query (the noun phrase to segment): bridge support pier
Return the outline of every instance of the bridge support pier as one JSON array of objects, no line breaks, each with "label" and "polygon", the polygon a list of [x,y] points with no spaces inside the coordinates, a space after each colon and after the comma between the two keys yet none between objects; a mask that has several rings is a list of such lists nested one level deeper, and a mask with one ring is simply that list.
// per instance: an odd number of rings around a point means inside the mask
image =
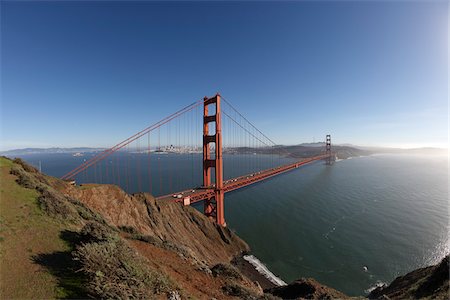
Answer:
[{"label": "bridge support pier", "polygon": [[[218,94],[211,98],[204,97],[204,104],[203,129],[203,188],[214,188],[214,197],[209,199],[204,200],[204,214],[215,220],[219,226],[226,226],[224,215],[224,201],[223,178],[222,138],[221,124],[220,95]],[[215,123],[215,134],[209,134],[210,126],[209,128],[210,123]],[[215,168],[215,182],[212,186],[211,173],[211,168]],[[215,114],[209,115],[209,105],[215,105]],[[211,151],[210,144],[215,143],[215,149],[214,158],[211,157]]]}]

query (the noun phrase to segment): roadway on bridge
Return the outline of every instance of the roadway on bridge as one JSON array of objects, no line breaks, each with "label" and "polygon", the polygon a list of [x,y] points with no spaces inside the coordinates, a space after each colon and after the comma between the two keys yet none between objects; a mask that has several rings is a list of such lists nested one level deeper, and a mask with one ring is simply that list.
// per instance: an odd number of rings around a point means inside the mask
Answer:
[{"label": "roadway on bridge", "polygon": [[[241,188],[266,179],[279,174],[284,173],[304,165],[327,158],[327,155],[320,155],[298,161],[278,167],[257,172],[224,181],[223,184],[223,189],[225,193]],[[206,188],[204,187],[191,189],[182,191],[167,195],[164,195],[156,198],[156,200],[161,200],[181,202],[187,205],[209,199],[214,196],[214,185]]]}]

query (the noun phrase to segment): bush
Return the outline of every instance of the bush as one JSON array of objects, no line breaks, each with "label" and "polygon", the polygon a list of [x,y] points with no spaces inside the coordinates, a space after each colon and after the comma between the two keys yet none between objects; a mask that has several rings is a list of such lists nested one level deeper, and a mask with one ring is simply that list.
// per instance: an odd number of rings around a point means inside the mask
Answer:
[{"label": "bush", "polygon": [[15,159],[12,167],[10,173],[17,176],[17,183],[25,188],[36,189],[40,195],[37,200],[40,207],[46,213],[51,216],[78,223],[83,219],[87,221],[96,221],[105,224],[107,223],[99,214],[94,212],[81,202],[70,197],[64,195],[52,187],[46,177],[38,172],[32,167],[28,165],[20,159]]},{"label": "bush", "polygon": [[149,235],[135,234],[130,238],[137,240],[142,241],[163,249],[175,252],[180,256],[184,258],[191,258],[195,260],[197,260],[193,252],[188,249],[182,246],[178,245],[166,240],[162,240],[159,238]]},{"label": "bush", "polygon": [[249,299],[247,300],[253,299],[257,299],[257,297],[253,292],[246,288],[238,284],[230,282],[221,287],[223,291],[226,295],[238,297],[241,299]]},{"label": "bush", "polygon": [[113,240],[117,240],[119,238],[117,234],[109,227],[97,222],[89,222],[80,230],[81,241],[85,243],[97,242]]},{"label": "bush", "polygon": [[77,218],[77,211],[67,203],[66,198],[46,184],[46,179],[36,178],[36,174],[26,171],[26,169],[34,169],[19,159],[14,159],[15,164],[11,168],[10,174],[17,176],[17,183],[25,188],[36,189],[40,194],[37,200],[40,207],[43,210],[48,214],[52,216],[59,216],[65,219],[73,220]]},{"label": "bush", "polygon": [[228,264],[219,263],[212,267],[211,269],[213,276],[217,277],[218,276],[222,276],[222,277],[235,279],[242,280],[242,276],[238,270],[233,266]]},{"label": "bush", "polygon": [[130,237],[133,239],[148,243],[158,247],[161,247],[162,245],[162,240],[154,236],[148,235],[136,234],[134,234]]},{"label": "bush", "polygon": [[98,213],[95,212],[86,206],[85,204],[78,200],[70,197],[66,197],[66,200],[72,204],[76,209],[78,213],[79,216],[83,219],[87,221],[95,221],[102,224],[107,225],[108,225],[104,218]]},{"label": "bush", "polygon": [[19,158],[15,158],[13,161],[13,163],[20,165],[26,172],[35,173],[39,173],[39,171],[35,168],[26,163],[21,159]]},{"label": "bush", "polygon": [[210,269],[205,261],[199,259],[196,254],[189,248],[185,247],[181,245],[178,245],[166,240],[162,240],[159,238],[149,235],[135,234],[130,237],[133,239],[145,242],[157,247],[174,252],[180,257],[185,260],[189,261],[191,265],[195,266],[197,270],[201,271],[207,274],[212,274]]},{"label": "bush", "polygon": [[121,231],[131,234],[138,234],[138,232],[136,228],[132,226],[129,226],[123,225],[118,227]]},{"label": "bush", "polygon": [[35,189],[39,187],[40,185],[35,179],[35,178],[28,173],[19,165],[14,164],[11,168],[10,173],[10,174],[14,175],[18,177],[16,181],[18,184],[26,188]]},{"label": "bush", "polygon": [[38,198],[38,202],[41,209],[51,216],[57,216],[65,220],[74,221],[78,220],[78,213],[76,209],[68,203],[64,196],[49,187],[50,188],[43,188],[41,194]]},{"label": "bush", "polygon": [[87,288],[92,297],[99,298],[118,299],[141,298],[148,298],[152,295],[166,293],[172,291],[172,283],[164,276],[150,270],[143,259],[137,256],[130,247],[125,244],[121,239],[116,240],[110,240],[85,244],[78,247],[74,254],[74,259],[80,261],[83,271],[89,279]]}]

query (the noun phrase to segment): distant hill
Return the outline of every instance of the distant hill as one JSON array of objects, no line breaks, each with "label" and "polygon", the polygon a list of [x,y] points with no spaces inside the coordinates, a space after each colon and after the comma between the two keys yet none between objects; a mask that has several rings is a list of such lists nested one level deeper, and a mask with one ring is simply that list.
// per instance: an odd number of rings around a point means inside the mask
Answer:
[{"label": "distant hill", "polygon": [[[381,147],[371,147],[359,146],[351,144],[332,144],[332,148],[339,158],[343,159],[356,156],[364,156],[374,154],[410,154],[433,155],[448,155],[448,149],[444,148],[434,148],[430,147],[422,148],[412,148],[408,149]],[[277,145],[273,147],[254,148],[250,147],[224,148],[224,153],[246,154],[251,153],[265,154],[278,153],[283,153],[295,158],[303,158],[323,152],[326,144],[320,141],[315,143],[304,143],[296,145]],[[85,152],[97,152],[105,150],[107,148],[83,147],[64,148],[60,147],[54,147],[50,148],[27,148],[4,151],[0,151],[0,155],[11,157],[20,155],[37,154],[70,153]]]},{"label": "distant hill", "polygon": [[97,148],[85,147],[63,148],[57,147],[53,147],[51,148],[32,148],[16,149],[4,151],[0,151],[0,155],[8,156],[21,155],[31,154],[56,153],[66,153],[89,152],[96,152],[104,150],[106,148]]},{"label": "distant hill", "polygon": [[[230,148],[224,149],[224,153],[237,154],[250,154],[254,153],[261,154],[272,154],[274,153],[283,155],[294,158],[303,158],[312,156],[317,155],[323,153],[325,149],[323,143],[313,143],[311,144],[306,144],[294,145],[286,146],[280,145],[273,147],[256,148],[246,147]],[[373,154],[374,152],[367,150],[360,149],[352,147],[344,146],[332,145],[332,151],[335,152],[339,159],[344,159],[356,156],[364,156]]]},{"label": "distant hill", "polygon": [[[332,151],[341,159],[358,156],[365,156],[375,154],[406,154],[429,155],[448,155],[448,149],[444,148],[432,148],[432,147],[404,149],[400,148],[376,147],[367,147],[348,144],[332,144]],[[225,154],[226,153],[252,154],[250,153],[265,154],[277,153],[296,158],[302,158],[323,153],[325,149],[325,145],[322,141],[317,143],[304,143],[296,145],[279,145],[272,147],[256,148],[246,147],[230,148],[224,149]]]},{"label": "distant hill", "polygon": [[299,144],[299,146],[310,147],[324,147],[325,145],[325,143],[323,142],[315,142],[313,143],[303,143]]},{"label": "distant hill", "polygon": [[378,147],[357,147],[360,149],[369,151],[374,153],[397,154],[407,154],[430,155],[447,155],[448,153],[448,149],[446,148],[422,147],[424,148],[398,148]]}]

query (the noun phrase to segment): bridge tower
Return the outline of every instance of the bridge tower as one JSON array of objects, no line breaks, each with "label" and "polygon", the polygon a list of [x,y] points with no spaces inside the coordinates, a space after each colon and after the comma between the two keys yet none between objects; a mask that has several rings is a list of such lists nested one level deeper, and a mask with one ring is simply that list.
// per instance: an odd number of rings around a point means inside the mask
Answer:
[{"label": "bridge tower", "polygon": [[333,161],[332,159],[331,144],[331,135],[329,134],[327,135],[326,136],[326,165],[331,165]]},{"label": "bridge tower", "polygon": [[[226,226],[224,215],[224,201],[223,178],[222,138],[221,125],[221,110],[220,102],[221,98],[219,94],[216,94],[213,98],[204,97],[204,104],[203,129],[203,188],[211,188],[211,168],[215,168],[215,176],[214,195],[212,198],[204,200],[204,211],[205,215],[211,218],[215,218],[218,225],[222,226]],[[210,127],[210,123],[215,123],[215,134],[209,134]],[[215,105],[215,114],[209,115],[209,105]],[[211,156],[211,151],[210,144],[215,143],[215,150],[214,157]]]}]

